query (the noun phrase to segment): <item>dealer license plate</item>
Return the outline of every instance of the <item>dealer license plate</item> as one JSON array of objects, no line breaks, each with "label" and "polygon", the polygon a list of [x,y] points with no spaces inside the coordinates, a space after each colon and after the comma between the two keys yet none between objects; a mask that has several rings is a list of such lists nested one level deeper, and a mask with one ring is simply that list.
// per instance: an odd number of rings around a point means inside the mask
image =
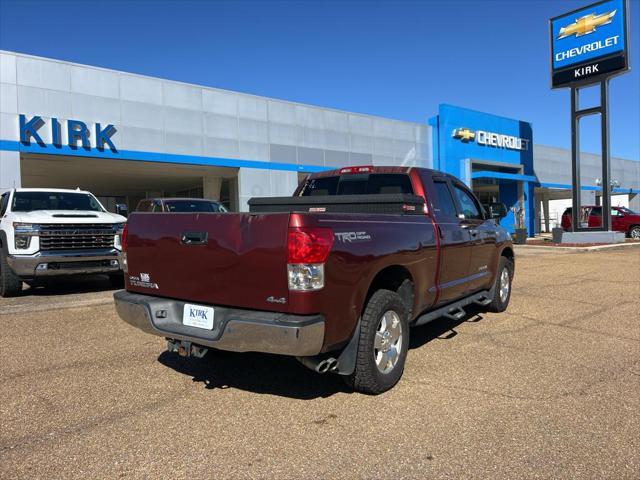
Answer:
[{"label": "dealer license plate", "polygon": [[210,307],[190,304],[185,304],[183,311],[183,324],[194,327],[211,330],[213,329],[214,321],[214,309]]}]

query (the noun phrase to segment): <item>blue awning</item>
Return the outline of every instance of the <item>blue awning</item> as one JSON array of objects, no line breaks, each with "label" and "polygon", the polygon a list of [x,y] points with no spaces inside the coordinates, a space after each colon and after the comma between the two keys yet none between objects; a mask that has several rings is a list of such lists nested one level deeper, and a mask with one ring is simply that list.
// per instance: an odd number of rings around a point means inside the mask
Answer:
[{"label": "blue awning", "polygon": [[513,180],[525,182],[539,182],[535,176],[529,175],[511,173],[492,171],[475,171],[477,172],[472,172],[471,177],[472,179],[489,178],[498,179]]}]

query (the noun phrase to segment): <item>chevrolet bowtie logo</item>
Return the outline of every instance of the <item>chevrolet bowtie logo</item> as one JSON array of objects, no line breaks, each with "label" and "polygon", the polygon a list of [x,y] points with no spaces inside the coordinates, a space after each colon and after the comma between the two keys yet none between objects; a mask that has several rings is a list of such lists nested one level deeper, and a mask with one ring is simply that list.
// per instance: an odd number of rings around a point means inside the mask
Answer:
[{"label": "chevrolet bowtie logo", "polygon": [[598,27],[611,23],[613,18],[618,10],[614,10],[610,12],[597,15],[592,13],[575,20],[573,23],[561,28],[558,35],[558,39],[565,38],[574,35],[577,37],[595,32]]},{"label": "chevrolet bowtie logo", "polygon": [[475,132],[472,131],[466,128],[458,128],[453,131],[453,138],[459,139],[464,142],[468,142],[474,140],[476,135]]}]

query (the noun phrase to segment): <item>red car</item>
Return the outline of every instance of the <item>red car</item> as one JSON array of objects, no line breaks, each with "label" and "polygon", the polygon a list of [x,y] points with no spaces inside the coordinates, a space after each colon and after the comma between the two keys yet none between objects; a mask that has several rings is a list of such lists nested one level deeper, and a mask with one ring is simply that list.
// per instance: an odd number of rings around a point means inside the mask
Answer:
[{"label": "red car", "polygon": [[[616,231],[623,232],[629,237],[635,239],[640,239],[640,215],[625,207],[611,207],[612,230]],[[583,206],[581,212],[581,218],[583,223],[588,223],[588,228],[600,227],[602,223],[602,206]],[[566,231],[571,230],[572,218],[572,208],[570,207],[563,212],[561,223],[562,228]]]},{"label": "red car", "polygon": [[209,349],[274,353],[298,357],[303,364],[320,373],[331,372],[342,375],[355,390],[378,394],[392,387],[401,377],[409,344],[409,326],[423,324],[441,317],[460,323],[468,305],[479,304],[499,313],[509,304],[514,267],[514,255],[510,235],[487,214],[471,191],[459,180],[447,174],[421,168],[360,166],[309,175],[291,197],[255,198],[249,201],[251,213],[132,213],[122,240],[126,258],[126,289],[113,295],[120,318],[148,333],[167,338],[169,351],[200,357]]}]

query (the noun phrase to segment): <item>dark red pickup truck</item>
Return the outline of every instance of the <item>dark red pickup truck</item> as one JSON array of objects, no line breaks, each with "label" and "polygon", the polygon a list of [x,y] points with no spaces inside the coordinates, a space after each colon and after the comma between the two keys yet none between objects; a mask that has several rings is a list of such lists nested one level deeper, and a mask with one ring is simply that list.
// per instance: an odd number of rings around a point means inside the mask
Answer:
[{"label": "dark red pickup truck", "polygon": [[409,326],[424,324],[439,317],[462,318],[466,304],[478,303],[493,311],[503,311],[509,303],[514,267],[514,255],[510,235],[487,215],[470,190],[453,176],[426,169],[402,167],[353,167],[310,175],[291,197],[250,199],[251,213],[133,213],[128,220],[123,246],[126,257],[126,290],[114,293],[117,310],[123,320],[145,331],[168,339],[168,348],[183,355],[202,356],[210,348],[234,351],[257,351],[295,356],[305,365],[317,371],[339,373],[355,390],[378,394],[392,387],[401,378],[409,344]]}]

